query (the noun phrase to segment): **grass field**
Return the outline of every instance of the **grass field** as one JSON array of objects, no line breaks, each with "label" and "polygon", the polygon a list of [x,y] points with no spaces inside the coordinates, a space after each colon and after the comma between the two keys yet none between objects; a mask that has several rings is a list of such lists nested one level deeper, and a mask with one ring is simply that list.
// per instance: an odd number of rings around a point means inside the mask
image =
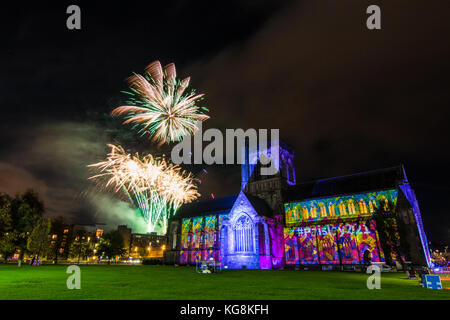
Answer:
[{"label": "grass field", "polygon": [[194,268],[188,267],[160,266],[125,266],[121,265],[101,266],[81,266],[81,290],[69,290],[66,286],[67,277],[66,270],[67,266],[47,266],[31,267],[26,265],[19,268],[15,265],[0,265],[0,299],[167,299],[222,299],[226,300],[241,299],[436,299],[450,299],[450,290],[432,290],[419,287],[417,280],[407,280],[405,273],[382,273],[381,290],[368,290],[366,286],[367,274],[344,272],[237,270],[226,270],[220,274],[201,275],[196,273]]}]

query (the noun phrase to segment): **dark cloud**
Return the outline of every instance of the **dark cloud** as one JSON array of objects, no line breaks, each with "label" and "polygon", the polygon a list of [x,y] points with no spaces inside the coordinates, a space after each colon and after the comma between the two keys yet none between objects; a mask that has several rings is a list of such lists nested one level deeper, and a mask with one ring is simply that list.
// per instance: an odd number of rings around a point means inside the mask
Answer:
[{"label": "dark cloud", "polygon": [[[36,189],[45,201],[46,211],[50,216],[63,215],[73,218],[79,208],[78,201],[88,187],[87,180],[88,174],[86,166],[102,158],[105,152],[107,138],[100,128],[85,123],[67,122],[54,122],[18,128],[22,130],[12,146],[2,154],[3,162],[0,187],[7,192],[12,194],[23,191],[29,187]],[[88,217],[77,217],[83,219]]]}]

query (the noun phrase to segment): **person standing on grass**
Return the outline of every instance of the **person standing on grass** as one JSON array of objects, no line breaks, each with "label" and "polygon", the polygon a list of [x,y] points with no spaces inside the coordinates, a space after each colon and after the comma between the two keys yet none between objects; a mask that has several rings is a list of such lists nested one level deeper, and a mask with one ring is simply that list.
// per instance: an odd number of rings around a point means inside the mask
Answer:
[{"label": "person standing on grass", "polygon": [[368,267],[369,266],[371,265],[371,252],[369,250],[365,250],[363,258],[364,260],[364,264],[366,271]]}]

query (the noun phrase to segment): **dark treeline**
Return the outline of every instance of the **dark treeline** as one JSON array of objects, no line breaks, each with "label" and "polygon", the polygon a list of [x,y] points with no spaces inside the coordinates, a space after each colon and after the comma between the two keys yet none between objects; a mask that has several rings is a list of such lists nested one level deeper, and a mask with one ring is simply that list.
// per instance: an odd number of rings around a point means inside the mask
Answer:
[{"label": "dark treeline", "polygon": [[4,193],[0,193],[0,255],[5,263],[13,257],[19,261],[29,258],[33,262],[43,258],[56,264],[60,260],[71,258],[80,262],[81,259],[85,260],[93,255],[111,260],[116,256],[123,254],[123,239],[121,234],[116,231],[103,234],[101,238],[93,240],[85,230],[77,230],[73,232],[65,218],[60,216],[51,219],[44,217],[45,209],[44,204],[36,192],[31,189],[12,197]]}]

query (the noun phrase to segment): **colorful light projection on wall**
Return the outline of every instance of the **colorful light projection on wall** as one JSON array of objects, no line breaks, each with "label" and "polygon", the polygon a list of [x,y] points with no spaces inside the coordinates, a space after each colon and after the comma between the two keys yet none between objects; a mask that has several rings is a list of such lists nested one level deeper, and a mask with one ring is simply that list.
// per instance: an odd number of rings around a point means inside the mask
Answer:
[{"label": "colorful light projection on wall", "polygon": [[357,264],[364,263],[364,253],[367,249],[370,253],[372,263],[384,262],[384,257],[380,248],[376,232],[376,226],[373,220],[368,221],[354,222],[349,223],[329,224],[313,226],[285,228],[285,244],[286,264],[302,264],[306,265],[315,264],[321,264],[325,265],[336,264]]},{"label": "colorful light projection on wall", "polygon": [[359,224],[358,228],[355,233],[356,241],[358,248],[361,263],[364,263],[364,254],[367,249],[370,252],[371,262],[384,262],[384,256],[380,247],[377,235],[376,226],[376,222],[373,220],[368,220]]},{"label": "colorful light projection on wall", "polygon": [[354,223],[348,223],[346,224],[342,223],[337,225],[338,231],[338,243],[340,254],[342,264],[360,264],[359,253],[358,248],[356,240],[356,232],[355,227],[358,225]]},{"label": "colorful light projection on wall", "polygon": [[212,258],[217,261],[220,261],[220,249],[219,236],[223,220],[227,215],[210,215],[208,216],[204,216],[182,219],[181,236],[180,264],[194,264],[199,261],[204,260],[209,260]]},{"label": "colorful light projection on wall", "polygon": [[308,227],[306,228],[298,228],[296,231],[298,239],[297,243],[301,249],[299,252],[299,258],[300,264],[319,264],[318,259],[317,242],[315,229],[312,229]]},{"label": "colorful light projection on wall", "polygon": [[189,260],[189,246],[191,241],[190,239],[192,227],[191,219],[187,218],[182,220],[181,241],[180,262],[180,264],[187,264]]},{"label": "colorful light projection on wall", "polygon": [[323,225],[322,227],[318,226],[316,230],[317,230],[316,234],[319,254],[319,259],[322,264],[340,264],[336,235],[336,225],[329,224],[327,225]]},{"label": "colorful light projection on wall", "polygon": [[390,211],[396,206],[398,194],[398,189],[381,191],[343,196],[287,203],[284,205],[286,221],[287,224],[294,224],[317,221],[326,221],[330,220],[360,217],[367,217],[372,215],[379,208],[386,211]]},{"label": "colorful light projection on wall", "polygon": [[217,216],[213,215],[215,216],[209,216],[205,217],[204,237],[203,242],[203,248],[205,249],[214,247],[214,246],[216,239]]},{"label": "colorful light projection on wall", "polygon": [[201,243],[203,239],[203,231],[204,227],[203,222],[204,222],[203,217],[196,217],[192,218],[192,233],[191,254],[190,261],[195,263],[201,261]]}]

